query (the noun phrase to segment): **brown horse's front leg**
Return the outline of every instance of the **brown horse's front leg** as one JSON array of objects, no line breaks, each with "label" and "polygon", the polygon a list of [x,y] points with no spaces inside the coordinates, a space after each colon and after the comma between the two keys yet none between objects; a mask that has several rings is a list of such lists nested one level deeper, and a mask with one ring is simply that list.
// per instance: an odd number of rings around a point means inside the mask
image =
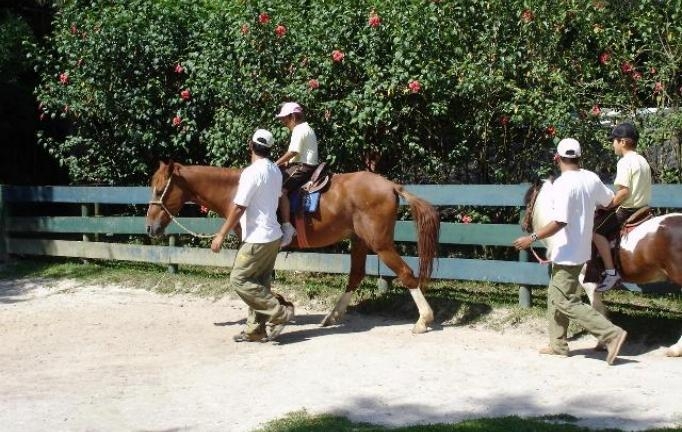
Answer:
[{"label": "brown horse's front leg", "polygon": [[345,291],[339,298],[335,306],[325,317],[321,323],[321,326],[335,325],[342,320],[352,297],[352,293],[356,290],[366,273],[365,264],[366,266],[366,258],[369,251],[368,247],[362,240],[355,236],[351,237],[351,269],[347,286]]}]

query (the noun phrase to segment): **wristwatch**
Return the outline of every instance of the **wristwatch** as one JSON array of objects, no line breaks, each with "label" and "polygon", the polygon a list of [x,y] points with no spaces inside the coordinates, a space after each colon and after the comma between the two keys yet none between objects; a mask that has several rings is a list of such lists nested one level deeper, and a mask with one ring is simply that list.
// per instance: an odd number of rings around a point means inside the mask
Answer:
[{"label": "wristwatch", "polygon": [[534,242],[538,240],[538,235],[534,232],[530,234],[531,240]]}]

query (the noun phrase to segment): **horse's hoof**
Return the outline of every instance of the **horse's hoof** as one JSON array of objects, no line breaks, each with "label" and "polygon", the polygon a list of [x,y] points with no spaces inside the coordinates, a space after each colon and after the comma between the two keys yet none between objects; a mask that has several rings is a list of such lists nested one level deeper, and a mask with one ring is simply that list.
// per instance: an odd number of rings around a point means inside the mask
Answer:
[{"label": "horse's hoof", "polygon": [[333,312],[330,312],[329,314],[325,316],[325,318],[321,321],[320,325],[321,327],[325,327],[329,326],[336,325],[338,321]]},{"label": "horse's hoof", "polygon": [[423,321],[419,320],[414,326],[412,330],[413,335],[414,334],[420,334],[428,332],[430,329]]},{"label": "horse's hoof", "polygon": [[682,347],[678,346],[674,345],[676,346],[672,346],[666,350],[666,356],[669,357],[682,357]]}]

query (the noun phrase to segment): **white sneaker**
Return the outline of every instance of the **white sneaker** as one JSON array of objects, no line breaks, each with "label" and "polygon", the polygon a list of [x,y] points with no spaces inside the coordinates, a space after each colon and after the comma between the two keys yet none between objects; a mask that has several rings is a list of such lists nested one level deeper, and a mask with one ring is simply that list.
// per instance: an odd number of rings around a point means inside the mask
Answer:
[{"label": "white sneaker", "polygon": [[616,284],[620,282],[621,279],[617,272],[615,275],[608,274],[604,272],[602,275],[602,280],[598,285],[596,289],[597,292],[604,292],[609,290],[613,288]]},{"label": "white sneaker", "polygon": [[287,247],[292,241],[295,234],[296,236],[296,231],[294,227],[289,223],[286,223],[282,225],[283,237],[280,246],[281,247]]}]

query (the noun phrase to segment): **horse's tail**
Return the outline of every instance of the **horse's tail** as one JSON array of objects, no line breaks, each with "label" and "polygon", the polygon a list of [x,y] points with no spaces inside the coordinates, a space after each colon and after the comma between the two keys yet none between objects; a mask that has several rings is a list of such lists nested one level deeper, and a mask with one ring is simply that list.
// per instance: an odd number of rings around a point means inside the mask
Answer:
[{"label": "horse's tail", "polygon": [[420,287],[424,290],[427,282],[431,276],[433,268],[433,262],[437,255],[440,225],[440,220],[439,215],[435,208],[427,201],[408,192],[401,185],[396,185],[395,190],[396,194],[403,198],[409,204],[412,216],[415,222],[417,229],[417,241],[419,260],[419,272],[418,276]]}]

